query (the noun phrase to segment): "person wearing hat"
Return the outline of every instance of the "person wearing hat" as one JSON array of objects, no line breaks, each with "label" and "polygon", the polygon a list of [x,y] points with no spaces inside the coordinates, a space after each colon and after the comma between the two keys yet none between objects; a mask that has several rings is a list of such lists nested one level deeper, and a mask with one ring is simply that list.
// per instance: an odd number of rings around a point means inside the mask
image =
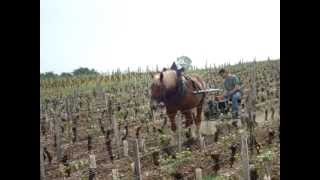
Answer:
[{"label": "person wearing hat", "polygon": [[224,87],[225,91],[223,97],[227,100],[231,99],[232,103],[232,118],[235,119],[239,118],[239,107],[238,103],[241,96],[240,83],[240,82],[239,78],[235,75],[231,74],[225,69],[221,69],[219,72],[219,74],[224,80]]}]

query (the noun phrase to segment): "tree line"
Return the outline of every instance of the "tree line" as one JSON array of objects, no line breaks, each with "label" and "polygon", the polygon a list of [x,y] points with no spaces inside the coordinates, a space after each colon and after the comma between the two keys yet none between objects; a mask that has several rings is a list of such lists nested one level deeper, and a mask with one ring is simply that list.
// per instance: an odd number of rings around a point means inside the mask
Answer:
[{"label": "tree line", "polygon": [[[51,71],[51,72],[40,73],[40,79],[51,79],[60,78],[58,77],[66,78],[74,76],[84,76],[82,75],[89,76],[95,76],[100,74],[94,69],[90,69],[85,67],[81,67],[77,69],[76,69],[71,73],[63,72],[59,75]],[[188,57],[186,56],[182,56],[177,58],[176,62],[178,66],[182,67],[186,70],[190,69],[192,65],[192,60]]]},{"label": "tree line", "polygon": [[76,69],[72,72],[71,73],[63,72],[59,75],[53,72],[50,72],[40,73],[40,78],[43,79],[56,78],[63,77],[61,78],[65,77],[80,76],[84,75],[88,76],[93,75],[91,76],[98,75],[100,74],[94,69],[91,69],[83,67],[79,67],[81,68]]}]

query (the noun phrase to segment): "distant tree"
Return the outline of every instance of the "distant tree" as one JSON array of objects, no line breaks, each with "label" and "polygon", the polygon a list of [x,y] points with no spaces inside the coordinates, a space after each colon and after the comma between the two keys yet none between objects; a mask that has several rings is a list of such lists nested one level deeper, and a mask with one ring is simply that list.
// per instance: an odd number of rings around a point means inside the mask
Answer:
[{"label": "distant tree", "polygon": [[85,68],[81,67],[73,71],[73,75],[77,76],[84,75],[98,75],[99,73],[93,69],[90,70],[89,68]]},{"label": "distant tree", "polygon": [[43,79],[54,78],[58,77],[58,74],[56,74],[53,72],[46,72],[44,73],[40,73],[40,78]]},{"label": "distant tree", "polygon": [[178,65],[182,67],[186,70],[190,69],[192,66],[192,61],[189,57],[185,56],[180,56],[182,57],[178,57],[177,60],[177,65]]},{"label": "distant tree", "polygon": [[63,72],[63,74],[62,72],[60,76],[63,77],[72,77],[72,74],[71,73],[67,73]]}]

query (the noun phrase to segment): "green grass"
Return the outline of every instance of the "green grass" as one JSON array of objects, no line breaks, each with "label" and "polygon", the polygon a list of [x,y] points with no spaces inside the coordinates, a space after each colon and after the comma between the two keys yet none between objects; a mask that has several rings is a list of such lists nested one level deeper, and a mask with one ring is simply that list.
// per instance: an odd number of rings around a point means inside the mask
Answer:
[{"label": "green grass", "polygon": [[205,176],[201,179],[204,180],[226,180],[227,178],[223,176],[219,175],[209,175]]}]

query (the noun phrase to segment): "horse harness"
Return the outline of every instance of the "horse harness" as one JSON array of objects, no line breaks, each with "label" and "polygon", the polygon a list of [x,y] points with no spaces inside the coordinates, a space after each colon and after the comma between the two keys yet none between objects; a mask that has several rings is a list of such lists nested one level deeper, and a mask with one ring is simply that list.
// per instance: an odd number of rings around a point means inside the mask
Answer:
[{"label": "horse harness", "polygon": [[[201,88],[191,77],[186,75],[182,75],[181,78],[177,82],[176,88],[174,92],[174,93],[165,94],[163,91],[161,94],[161,100],[165,102],[169,102],[175,104],[179,102],[186,94],[187,90],[187,81],[191,81],[192,85],[194,91],[199,90],[201,90]],[[202,94],[202,98],[197,106],[198,106],[203,103],[205,97],[205,93]]]},{"label": "horse harness", "polygon": [[[186,80],[190,80],[192,84],[193,88],[193,91],[201,90],[201,86],[200,88],[199,85],[193,80],[192,79],[190,76],[184,75],[183,76]],[[205,93],[202,93],[202,98],[197,106],[199,106],[201,103],[202,105],[205,97]]]}]

